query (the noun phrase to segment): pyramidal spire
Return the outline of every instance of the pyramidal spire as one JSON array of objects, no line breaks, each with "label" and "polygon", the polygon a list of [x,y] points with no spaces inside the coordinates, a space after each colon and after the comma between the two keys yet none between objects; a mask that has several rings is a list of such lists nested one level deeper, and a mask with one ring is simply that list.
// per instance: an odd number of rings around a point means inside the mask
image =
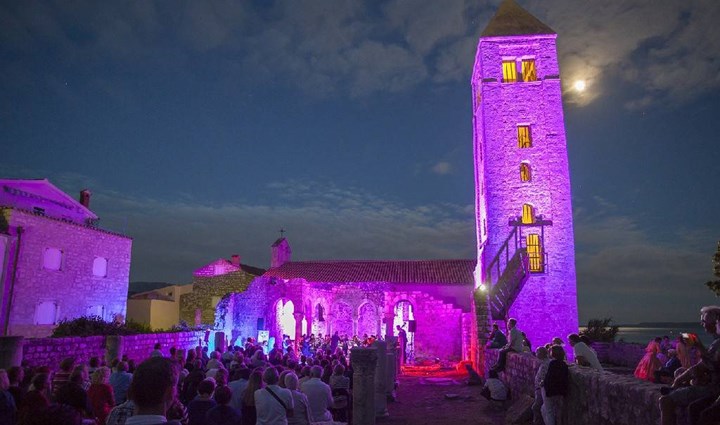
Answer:
[{"label": "pyramidal spire", "polygon": [[513,0],[502,0],[496,13],[482,32],[481,37],[509,36],[518,35],[545,34],[555,34],[555,31],[520,6]]}]

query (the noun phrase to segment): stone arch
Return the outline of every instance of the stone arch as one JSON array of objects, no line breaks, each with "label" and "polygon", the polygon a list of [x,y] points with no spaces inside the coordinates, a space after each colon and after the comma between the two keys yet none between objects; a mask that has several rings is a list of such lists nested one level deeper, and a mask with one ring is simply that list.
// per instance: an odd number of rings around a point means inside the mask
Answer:
[{"label": "stone arch", "polygon": [[339,300],[334,303],[332,309],[332,321],[333,319],[332,330],[333,333],[337,331],[340,336],[345,335],[352,337],[353,333],[353,309],[350,303],[345,300]]},{"label": "stone arch", "polygon": [[271,311],[274,319],[274,335],[276,338],[276,342],[280,341],[283,335],[289,335],[291,340],[295,339],[296,327],[296,320],[294,316],[295,310],[295,304],[292,299],[284,298],[278,298],[272,305],[273,307]]},{"label": "stone arch", "polygon": [[371,335],[380,335],[380,318],[381,320],[379,309],[374,303],[366,299],[358,308],[358,316],[357,335],[362,338],[364,334]]},{"label": "stone arch", "polygon": [[327,335],[329,326],[329,304],[326,298],[320,295],[311,301],[311,314],[312,322],[309,326],[311,327],[310,332],[316,335],[320,334]]}]

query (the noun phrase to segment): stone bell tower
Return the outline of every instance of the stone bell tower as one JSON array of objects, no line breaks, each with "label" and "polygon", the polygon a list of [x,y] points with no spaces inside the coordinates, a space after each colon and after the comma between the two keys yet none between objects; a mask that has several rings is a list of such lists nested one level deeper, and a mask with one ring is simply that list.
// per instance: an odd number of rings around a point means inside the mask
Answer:
[{"label": "stone bell tower", "polygon": [[575,261],[570,180],[562,101],[562,91],[556,45],[556,33],[512,0],[503,0],[497,12],[482,33],[478,44],[472,80],[477,239],[478,265],[476,286],[488,295],[488,314],[493,322],[513,317],[518,318],[518,328],[526,332],[534,346],[548,342],[555,336],[565,337],[578,331]]}]

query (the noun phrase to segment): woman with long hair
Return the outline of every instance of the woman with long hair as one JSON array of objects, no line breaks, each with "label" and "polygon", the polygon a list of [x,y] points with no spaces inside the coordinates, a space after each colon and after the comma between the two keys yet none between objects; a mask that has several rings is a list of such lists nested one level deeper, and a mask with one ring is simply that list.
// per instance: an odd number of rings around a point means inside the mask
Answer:
[{"label": "woman with long hair", "polygon": [[260,369],[256,369],[251,372],[248,382],[248,385],[243,394],[242,399],[241,417],[243,425],[255,425],[257,420],[257,415],[255,403],[255,391],[263,388],[262,376],[262,372]]},{"label": "woman with long hair", "polygon": [[661,352],[660,343],[662,339],[658,337],[653,340],[651,340],[645,350],[645,354],[637,366],[634,373],[635,376],[640,379],[652,382],[654,381],[654,372],[662,366],[656,355]]}]

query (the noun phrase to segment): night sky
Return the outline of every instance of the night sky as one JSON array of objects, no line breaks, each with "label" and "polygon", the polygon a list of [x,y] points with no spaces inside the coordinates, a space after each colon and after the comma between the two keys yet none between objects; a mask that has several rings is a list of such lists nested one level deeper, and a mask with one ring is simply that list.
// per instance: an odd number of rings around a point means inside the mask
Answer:
[{"label": "night sky", "polygon": [[[475,258],[470,76],[479,35],[499,1],[476,0],[296,1],[7,1],[0,2],[0,177],[47,178],[73,196],[86,187],[94,191],[91,207],[101,218],[102,226],[134,237],[131,281],[191,282],[193,270],[213,260],[239,253],[244,263],[268,268],[271,244],[285,227],[295,260]],[[720,8],[715,0],[539,0],[518,2],[558,32],[575,217],[580,320],[611,315],[618,322],[696,320],[700,305],[720,303],[704,285],[711,276],[711,257],[720,238],[719,209],[720,136],[717,129],[720,104]],[[586,80],[586,92],[572,90],[577,80]]]}]

